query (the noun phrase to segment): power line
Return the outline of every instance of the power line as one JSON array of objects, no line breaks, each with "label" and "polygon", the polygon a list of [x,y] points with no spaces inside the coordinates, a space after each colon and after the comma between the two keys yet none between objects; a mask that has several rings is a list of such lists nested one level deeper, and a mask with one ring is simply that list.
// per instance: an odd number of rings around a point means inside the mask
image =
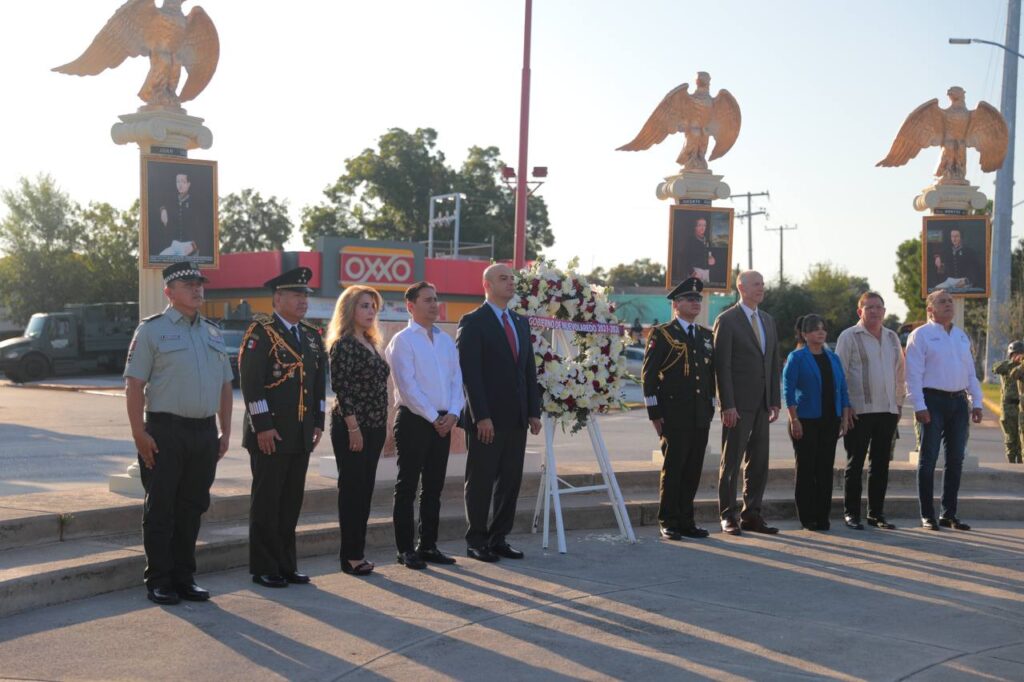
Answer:
[{"label": "power line", "polygon": [[752,198],[764,196],[770,199],[769,192],[766,190],[759,193],[753,193],[749,192],[742,194],[732,194],[729,199],[746,197],[747,201],[747,211],[737,216],[739,219],[747,218],[748,226],[748,269],[753,269],[752,227],[752,218],[757,215],[763,215],[767,218],[769,213],[764,209],[760,209],[756,212],[752,210]]},{"label": "power line", "polygon": [[780,225],[779,227],[773,228],[765,227],[766,231],[779,233],[779,282],[780,286],[785,283],[784,276],[784,263],[783,259],[784,249],[784,232],[798,229],[797,225],[788,226],[786,225]]}]

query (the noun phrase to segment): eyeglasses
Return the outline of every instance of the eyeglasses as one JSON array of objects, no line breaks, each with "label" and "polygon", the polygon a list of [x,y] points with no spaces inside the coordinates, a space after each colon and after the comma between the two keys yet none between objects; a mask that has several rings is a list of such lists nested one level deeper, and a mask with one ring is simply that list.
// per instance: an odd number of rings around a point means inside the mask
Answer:
[{"label": "eyeglasses", "polygon": [[697,295],[689,294],[687,295],[678,296],[673,300],[677,301],[681,301],[702,302],[702,295]]}]

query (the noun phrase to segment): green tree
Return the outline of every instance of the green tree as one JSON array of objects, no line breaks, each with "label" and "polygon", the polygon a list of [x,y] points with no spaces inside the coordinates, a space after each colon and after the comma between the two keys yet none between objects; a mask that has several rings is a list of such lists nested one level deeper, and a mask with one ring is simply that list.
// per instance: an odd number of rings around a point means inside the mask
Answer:
[{"label": "green tree", "polygon": [[765,299],[760,306],[774,318],[777,326],[780,351],[784,357],[796,347],[794,327],[798,317],[811,312],[816,312],[814,296],[801,284],[786,283],[766,290]]},{"label": "green tree", "polygon": [[857,300],[862,293],[869,290],[870,286],[867,279],[863,277],[849,275],[845,270],[829,263],[818,263],[811,266],[802,283],[803,288],[809,293],[812,299],[812,308],[804,312],[815,312],[825,319],[830,339],[835,340],[840,332],[857,323]]},{"label": "green tree", "polygon": [[630,263],[619,264],[610,268],[607,272],[606,283],[614,288],[648,286],[664,286],[666,275],[665,266],[648,258],[643,258]]},{"label": "green tree", "polygon": [[221,249],[223,253],[246,252],[266,250],[281,250],[291,234],[293,226],[287,211],[288,200],[280,201],[274,196],[264,200],[260,193],[250,188],[245,188],[239,193],[233,193],[221,198],[219,211],[220,215],[220,237]]},{"label": "green tree", "polygon": [[898,315],[891,313],[884,318],[883,322],[883,326],[894,331],[898,331],[902,323]]},{"label": "green tree", "polygon": [[116,302],[137,300],[138,287],[139,202],[137,199],[127,211],[121,211],[106,203],[91,203],[81,213],[81,221],[85,229],[83,238],[88,281],[88,301]]},{"label": "green tree", "polygon": [[919,238],[904,240],[898,246],[896,256],[896,272],[893,276],[894,290],[907,307],[906,322],[922,321],[926,319],[925,302],[921,295],[921,242]]},{"label": "green tree", "polygon": [[[497,147],[471,147],[466,160],[457,171],[447,165],[444,154],[436,148],[437,132],[430,128],[418,129],[411,133],[394,127],[379,138],[377,148],[369,148],[345,162],[345,174],[324,190],[325,202],[303,208],[301,229],[305,244],[312,246],[320,235],[332,235],[421,242],[427,238],[430,196],[457,192],[463,194],[460,240],[466,242],[488,242],[494,240],[496,258],[503,259],[512,257],[514,234],[514,194],[500,183],[501,168],[500,153]],[[546,205],[540,197],[529,197],[527,215],[527,257],[537,257],[542,247],[553,244]]]},{"label": "green tree", "polygon": [[607,270],[601,266],[597,266],[588,274],[586,276],[589,282],[603,286],[607,284],[608,276]]}]

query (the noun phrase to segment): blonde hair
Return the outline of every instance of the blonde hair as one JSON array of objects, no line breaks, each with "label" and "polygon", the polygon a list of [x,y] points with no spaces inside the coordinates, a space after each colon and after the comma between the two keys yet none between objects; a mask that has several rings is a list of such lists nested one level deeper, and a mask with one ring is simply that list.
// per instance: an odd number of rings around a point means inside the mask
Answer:
[{"label": "blonde hair", "polygon": [[[345,289],[337,300],[332,317],[328,325],[326,333],[326,344],[329,350],[342,337],[356,335],[357,329],[354,320],[356,308],[363,295],[370,295],[378,312],[382,306],[382,295],[370,286],[354,285]],[[373,324],[365,333],[365,338],[375,347],[380,350],[382,346],[382,338],[375,318]]]}]

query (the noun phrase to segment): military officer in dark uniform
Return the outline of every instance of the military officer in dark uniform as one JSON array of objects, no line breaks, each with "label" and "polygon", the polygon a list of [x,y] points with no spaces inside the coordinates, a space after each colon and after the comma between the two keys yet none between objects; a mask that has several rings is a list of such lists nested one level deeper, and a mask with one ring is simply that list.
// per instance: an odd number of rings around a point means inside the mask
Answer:
[{"label": "military officer in dark uniform", "polygon": [[273,293],[273,314],[255,316],[242,341],[239,360],[240,383],[245,406],[243,445],[249,452],[253,477],[250,508],[250,570],[254,582],[267,588],[309,583],[309,577],[297,571],[295,532],[302,504],[305,480],[310,454],[320,440],[324,426],[327,358],[318,329],[303,320],[308,308],[309,283],[312,273],[308,267],[298,267],[264,283]]},{"label": "military officer in dark uniform", "polygon": [[660,500],[658,515],[662,537],[671,540],[708,537],[708,531],[695,525],[693,503],[700,480],[711,420],[714,414],[715,382],[712,332],[694,322],[701,311],[703,282],[692,276],[679,284],[667,297],[671,299],[675,319],[651,330],[642,368],[643,393],[649,417],[660,439],[664,460],[659,486]]},{"label": "military officer in dark uniform", "polygon": [[[144,575],[150,601],[160,604],[176,604],[180,599],[206,601],[210,593],[195,584],[195,546],[202,514],[207,510],[218,461],[226,452],[229,446],[233,394],[231,385],[232,373],[220,327],[200,315],[206,278],[189,262],[178,262],[163,269],[164,293],[170,303],[162,313],[145,318],[137,329],[130,346],[125,369],[127,412],[139,459],[142,482],[146,492],[143,514],[143,539],[147,563]],[[215,415],[220,421],[219,435]]]}]

